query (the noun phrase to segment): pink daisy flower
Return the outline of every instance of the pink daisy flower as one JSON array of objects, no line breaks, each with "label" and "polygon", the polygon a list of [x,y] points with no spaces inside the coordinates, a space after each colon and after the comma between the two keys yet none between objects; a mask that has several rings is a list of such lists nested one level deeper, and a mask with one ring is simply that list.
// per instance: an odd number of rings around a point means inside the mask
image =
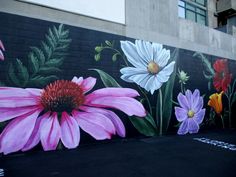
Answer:
[{"label": "pink daisy flower", "polygon": [[117,134],[123,138],[125,135],[125,128],[120,118],[114,112],[103,108],[114,108],[124,112],[130,116],[135,115],[143,118],[146,114],[145,110],[141,103],[133,98],[139,96],[138,92],[132,89],[126,88],[107,88],[99,89],[91,93],[85,94],[95,86],[96,78],[89,77],[85,79],[74,77],[72,81],[60,80],[50,84],[44,89],[23,88],[0,87],[0,122],[6,121],[12,119],[4,129],[0,136],[0,152],[6,154],[20,150],[25,151],[30,150],[41,141],[42,146],[45,151],[50,150],[55,150],[60,140],[66,148],[74,148],[78,146],[80,141],[80,128],[97,140],[110,139],[113,134]]}]

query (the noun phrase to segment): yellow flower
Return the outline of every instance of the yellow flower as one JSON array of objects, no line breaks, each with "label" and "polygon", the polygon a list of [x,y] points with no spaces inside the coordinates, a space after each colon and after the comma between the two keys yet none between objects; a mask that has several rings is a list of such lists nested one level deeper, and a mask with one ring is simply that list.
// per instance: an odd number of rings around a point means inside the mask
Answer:
[{"label": "yellow flower", "polygon": [[222,98],[223,90],[220,94],[216,93],[212,94],[209,98],[208,105],[212,107],[213,109],[214,107],[214,109],[217,114],[221,114],[223,108],[222,103]]}]

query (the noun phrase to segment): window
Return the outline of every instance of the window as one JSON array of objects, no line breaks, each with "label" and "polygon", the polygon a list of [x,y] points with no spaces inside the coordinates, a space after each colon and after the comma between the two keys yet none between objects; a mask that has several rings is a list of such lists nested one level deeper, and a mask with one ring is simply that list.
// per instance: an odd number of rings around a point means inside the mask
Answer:
[{"label": "window", "polygon": [[207,25],[206,10],[206,0],[179,0],[178,3],[178,11],[179,17],[191,20],[192,21],[196,22],[203,25]]}]

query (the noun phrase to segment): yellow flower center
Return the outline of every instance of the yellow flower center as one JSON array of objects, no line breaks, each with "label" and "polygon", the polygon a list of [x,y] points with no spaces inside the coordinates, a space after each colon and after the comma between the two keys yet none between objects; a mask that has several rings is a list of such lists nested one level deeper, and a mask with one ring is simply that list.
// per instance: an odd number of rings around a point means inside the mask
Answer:
[{"label": "yellow flower center", "polygon": [[157,74],[159,71],[159,65],[156,63],[152,61],[148,63],[147,70],[152,74]]},{"label": "yellow flower center", "polygon": [[195,112],[191,110],[189,110],[187,114],[188,116],[188,118],[192,118],[194,116]]}]

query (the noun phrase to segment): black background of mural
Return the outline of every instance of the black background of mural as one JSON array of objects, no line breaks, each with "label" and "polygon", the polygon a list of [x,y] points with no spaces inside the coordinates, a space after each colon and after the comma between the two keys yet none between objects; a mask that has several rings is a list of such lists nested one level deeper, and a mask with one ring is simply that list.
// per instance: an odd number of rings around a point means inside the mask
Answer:
[{"label": "black background of mural", "polygon": [[[72,40],[68,51],[68,55],[65,59],[62,68],[62,73],[59,75],[60,79],[71,80],[75,76],[79,77],[81,76],[85,77],[92,76],[97,78],[97,83],[94,89],[100,88],[104,87],[97,73],[88,69],[94,68],[101,69],[112,76],[124,87],[131,87],[137,89],[135,84],[130,84],[125,82],[120,79],[121,75],[119,71],[123,65],[123,61],[118,59],[115,63],[111,60],[112,52],[108,51],[103,52],[101,61],[97,62],[94,59],[95,50],[94,50],[95,46],[99,45],[106,40],[115,41],[115,48],[120,48],[120,40],[129,40],[133,41],[135,40],[122,36],[101,32],[87,29],[65,25],[65,29],[69,29],[69,36]],[[5,72],[6,74],[8,64],[18,58],[26,63],[27,57],[31,46],[39,46],[41,41],[45,39],[45,35],[48,31],[48,29],[54,26],[58,27],[59,23],[50,22],[26,17],[4,13],[0,13],[0,38],[4,44],[6,50],[4,53],[5,57],[5,61],[0,63],[0,81],[6,81]],[[199,89],[202,95],[206,93],[204,107],[207,107],[207,112],[209,112],[209,107],[207,105],[209,95],[216,92],[212,85],[212,90],[208,92],[207,82],[202,73],[204,69],[203,65],[199,58],[192,56],[195,52],[181,49],[180,52],[177,64],[177,68],[181,69],[188,73],[190,79],[187,83],[186,88],[193,90],[197,88]],[[128,117],[120,112],[116,112],[121,118],[125,125],[127,133],[127,137],[131,137],[140,136],[140,135],[127,118]],[[176,133],[177,129],[174,125],[178,124],[173,111],[169,131],[171,133]],[[229,61],[230,72],[233,73],[233,78],[235,78],[236,72],[236,61],[230,60]],[[81,143],[91,142],[95,141],[88,135],[81,131],[82,135],[81,139]],[[174,100],[176,101],[177,96],[180,91],[180,86],[176,77],[174,91]],[[212,65],[218,57],[208,55],[204,55],[208,58]],[[235,120],[236,110],[232,108],[233,112],[233,124],[235,128]],[[151,98],[152,101],[156,102],[156,93]],[[164,46],[172,51],[173,51],[173,47]]]}]

